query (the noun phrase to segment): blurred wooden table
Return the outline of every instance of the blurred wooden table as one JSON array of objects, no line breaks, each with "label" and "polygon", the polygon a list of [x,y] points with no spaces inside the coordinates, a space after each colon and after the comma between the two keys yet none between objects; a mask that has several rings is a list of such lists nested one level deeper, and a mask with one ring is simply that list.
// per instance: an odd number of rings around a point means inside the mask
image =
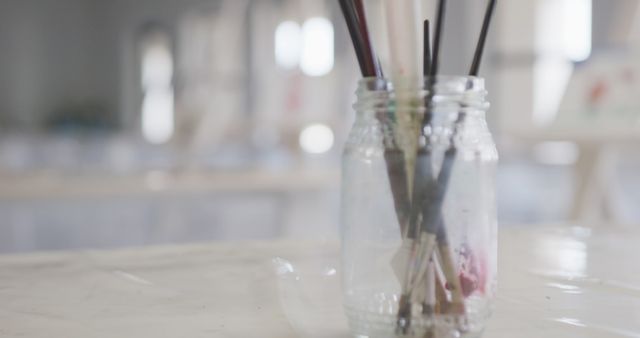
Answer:
[{"label": "blurred wooden table", "polygon": [[[112,251],[45,253],[0,256],[0,337],[277,337],[348,337],[340,307],[338,259],[338,245],[334,242],[295,243],[289,242],[245,242],[146,248]],[[640,337],[640,268],[637,251],[640,240],[640,231],[620,229],[594,230],[576,227],[532,227],[517,229],[503,229],[500,233],[500,276],[496,310],[485,335],[491,338]]]}]

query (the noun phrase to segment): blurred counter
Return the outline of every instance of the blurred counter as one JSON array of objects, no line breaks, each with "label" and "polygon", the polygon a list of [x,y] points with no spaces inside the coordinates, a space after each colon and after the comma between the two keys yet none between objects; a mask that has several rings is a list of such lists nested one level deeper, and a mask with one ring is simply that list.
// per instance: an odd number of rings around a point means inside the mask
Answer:
[{"label": "blurred counter", "polygon": [[[340,305],[338,247],[336,241],[258,241],[160,247],[111,251],[93,251],[0,256],[0,336],[131,337],[348,337]],[[493,338],[528,337],[572,338],[577,337],[637,337],[640,330],[640,273],[636,251],[640,235],[638,230],[605,228],[593,229],[563,226],[501,230],[499,288],[495,313],[484,336]]]},{"label": "blurred counter", "polygon": [[145,174],[136,174],[115,176],[111,175],[93,176],[89,175],[79,176],[55,175],[24,175],[9,177],[0,177],[0,199],[84,197],[155,194],[162,193],[170,194],[179,193],[223,192],[290,192],[314,190],[337,189],[339,184],[339,170],[310,170],[296,169],[275,171],[261,170],[211,171],[174,173],[163,171],[151,171]]},{"label": "blurred counter", "polygon": [[49,250],[93,249],[217,240],[263,239],[312,237],[337,232],[339,175],[336,152],[315,156],[280,147],[260,147],[250,143],[228,143],[196,150],[177,143],[153,145],[128,135],[61,135],[12,133],[0,136],[0,252],[17,252]]},{"label": "blurred counter", "polygon": [[110,248],[156,244],[181,243],[216,240],[295,238],[309,238],[337,233],[339,177],[338,170],[291,169],[287,170],[188,171],[183,172],[151,171],[145,174],[113,175],[84,175],[28,174],[0,177],[0,252]]}]

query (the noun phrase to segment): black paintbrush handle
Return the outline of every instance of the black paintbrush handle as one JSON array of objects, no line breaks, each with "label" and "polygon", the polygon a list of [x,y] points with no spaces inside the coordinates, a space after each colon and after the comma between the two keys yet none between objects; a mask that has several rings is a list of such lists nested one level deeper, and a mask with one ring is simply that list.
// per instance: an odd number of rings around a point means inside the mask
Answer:
[{"label": "black paintbrush handle", "polygon": [[431,54],[430,30],[430,24],[429,20],[424,20],[423,33],[424,36],[423,41],[423,75],[428,76],[431,72],[432,57]]},{"label": "black paintbrush handle", "polygon": [[489,28],[493,14],[495,11],[497,0],[490,0],[488,4],[486,9],[480,34],[469,73],[470,76],[476,76],[478,75],[483,55]]},{"label": "black paintbrush handle", "polygon": [[369,34],[365,11],[362,0],[353,0],[353,4],[357,18],[357,23],[359,28],[360,36],[362,37],[363,45],[362,44],[363,51],[363,55],[367,70],[367,76],[371,76],[382,77],[382,75],[378,60],[375,54]]},{"label": "black paintbrush handle", "polygon": [[430,72],[429,75],[433,76],[437,75],[439,70],[439,66],[440,46],[441,42],[445,16],[446,10],[446,0],[439,0],[438,5],[436,22],[434,36],[433,49],[433,53]]},{"label": "black paintbrush handle", "polygon": [[368,69],[364,52],[364,41],[358,26],[357,14],[353,2],[349,0],[339,0],[339,2],[353,45],[361,72],[364,77],[370,76]]}]

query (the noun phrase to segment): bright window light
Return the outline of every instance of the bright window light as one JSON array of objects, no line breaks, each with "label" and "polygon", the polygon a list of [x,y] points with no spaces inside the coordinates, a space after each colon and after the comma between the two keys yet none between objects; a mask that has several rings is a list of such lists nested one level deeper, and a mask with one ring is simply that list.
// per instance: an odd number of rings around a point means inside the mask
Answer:
[{"label": "bright window light", "polygon": [[167,86],[171,84],[173,73],[173,62],[169,48],[159,41],[156,43],[150,44],[146,49],[143,57],[142,66],[142,85],[144,89],[161,86]]},{"label": "bright window light", "polygon": [[158,144],[168,142],[174,131],[174,100],[172,88],[166,89],[161,88],[149,90],[144,97],[142,107],[142,131],[146,140],[151,143]]},{"label": "bright window light", "polygon": [[148,142],[157,144],[167,142],[172,136],[174,132],[174,91],[172,85],[173,71],[173,58],[171,53],[169,39],[166,35],[159,32],[155,32],[150,34],[143,40],[142,45],[141,81],[144,93],[144,96],[142,104],[141,121],[143,135]]},{"label": "bright window light", "polygon": [[292,69],[298,67],[300,61],[300,57],[302,46],[302,34],[301,29],[298,23],[291,21],[284,21],[277,26],[275,33],[275,59],[277,65],[285,69]]},{"label": "bright window light", "polygon": [[533,120],[536,125],[543,126],[551,124],[555,119],[559,109],[567,86],[570,80],[573,69],[573,63],[562,57],[542,57],[534,64]]},{"label": "bright window light", "polygon": [[536,53],[539,55],[535,61],[534,70],[533,119],[536,124],[541,126],[550,124],[555,120],[565,91],[573,71],[573,62],[585,61],[591,55],[592,23],[592,0],[538,0],[536,31]]},{"label": "bright window light", "polygon": [[313,124],[304,128],[300,134],[299,139],[300,146],[305,152],[313,154],[320,154],[328,152],[333,147],[334,141],[334,135],[331,128],[323,124]]},{"label": "bright window light", "polygon": [[573,61],[584,61],[590,56],[592,47],[592,0],[562,0],[563,6],[562,13],[563,11],[563,44],[566,56]]},{"label": "bright window light", "polygon": [[311,76],[322,76],[327,74],[332,70],[334,63],[334,31],[332,23],[328,19],[320,17],[312,18],[305,21],[302,27],[302,51],[300,63],[300,67],[305,74]]}]

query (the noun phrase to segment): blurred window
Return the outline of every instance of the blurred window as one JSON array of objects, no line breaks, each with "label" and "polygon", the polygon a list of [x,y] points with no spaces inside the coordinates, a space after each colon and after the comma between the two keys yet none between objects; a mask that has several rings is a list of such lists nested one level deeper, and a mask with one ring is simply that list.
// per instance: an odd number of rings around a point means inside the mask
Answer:
[{"label": "blurred window", "polygon": [[146,140],[152,143],[165,143],[172,137],[174,130],[174,92],[172,82],[174,70],[170,38],[167,33],[156,29],[143,35],[141,43],[142,49],[141,58],[141,82],[143,90],[142,114],[141,121],[142,132]]},{"label": "blurred window", "polygon": [[300,67],[305,74],[309,76],[322,76],[327,74],[332,70],[334,63],[334,32],[333,25],[328,19],[320,17],[312,18],[305,21],[302,27],[302,38],[303,36],[302,53],[300,63]]},{"label": "blurred window", "polygon": [[293,21],[284,21],[279,24],[275,30],[274,39],[275,45],[274,47],[276,64],[280,67],[288,70],[298,68],[306,75],[314,77],[327,75],[333,68],[334,64],[334,31],[333,24],[327,18],[321,17],[315,17],[307,19],[302,26]]},{"label": "blurred window", "polygon": [[573,70],[573,63],[584,61],[590,57],[592,45],[592,0],[541,0],[538,8],[536,36],[536,48],[539,56],[534,65],[534,94],[533,121],[539,125],[545,125],[554,121]]},{"label": "blurred window", "polygon": [[277,65],[285,69],[293,69],[298,67],[300,61],[300,57],[302,46],[302,33],[300,25],[293,21],[285,21],[280,23],[276,29],[275,36],[275,57]]}]

